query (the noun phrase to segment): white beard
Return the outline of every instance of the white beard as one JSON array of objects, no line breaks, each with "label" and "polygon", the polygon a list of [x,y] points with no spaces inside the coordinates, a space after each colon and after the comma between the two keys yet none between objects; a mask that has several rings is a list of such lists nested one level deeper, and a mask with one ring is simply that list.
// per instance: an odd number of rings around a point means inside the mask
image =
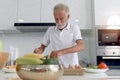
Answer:
[{"label": "white beard", "polygon": [[62,25],[60,24],[56,24],[58,29],[62,29],[66,27],[66,24]]}]

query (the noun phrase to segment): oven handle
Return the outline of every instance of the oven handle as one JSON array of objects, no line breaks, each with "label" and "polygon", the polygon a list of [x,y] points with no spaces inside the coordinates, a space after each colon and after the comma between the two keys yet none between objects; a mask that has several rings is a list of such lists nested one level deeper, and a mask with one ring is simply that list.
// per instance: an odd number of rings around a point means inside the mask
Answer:
[{"label": "oven handle", "polygon": [[120,59],[120,57],[102,57],[102,59]]}]

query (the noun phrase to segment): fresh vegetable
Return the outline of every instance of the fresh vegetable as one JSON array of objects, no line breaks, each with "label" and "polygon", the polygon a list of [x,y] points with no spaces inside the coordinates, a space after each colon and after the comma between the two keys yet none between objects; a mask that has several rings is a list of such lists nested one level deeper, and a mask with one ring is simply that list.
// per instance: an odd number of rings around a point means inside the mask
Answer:
[{"label": "fresh vegetable", "polygon": [[43,61],[38,58],[26,57],[20,57],[16,59],[16,63],[19,64],[43,64]]},{"label": "fresh vegetable", "polygon": [[107,69],[108,68],[107,64],[103,63],[105,62],[100,62],[102,63],[98,64],[98,68],[101,69]]},{"label": "fresh vegetable", "polygon": [[47,55],[48,56],[44,56],[43,54],[27,54],[22,57],[17,58],[16,61],[17,64],[33,64],[46,65],[50,65],[50,64],[54,65],[58,65],[59,63],[58,59],[56,58],[51,58]]},{"label": "fresh vegetable", "polygon": [[28,57],[37,58],[43,58],[45,56],[42,54],[37,54],[32,53],[24,55],[24,57]]},{"label": "fresh vegetable", "polygon": [[98,69],[98,66],[92,65],[91,64],[88,68],[94,69]]},{"label": "fresh vegetable", "polygon": [[55,65],[59,64],[59,62],[57,58],[49,58],[49,56],[46,56],[46,58],[44,64],[46,65],[51,64]]}]

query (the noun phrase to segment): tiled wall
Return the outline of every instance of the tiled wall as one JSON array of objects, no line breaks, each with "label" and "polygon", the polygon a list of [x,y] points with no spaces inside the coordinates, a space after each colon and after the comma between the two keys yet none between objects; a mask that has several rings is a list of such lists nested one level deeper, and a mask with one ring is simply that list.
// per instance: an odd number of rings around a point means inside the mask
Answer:
[{"label": "tiled wall", "polygon": [[[15,60],[17,57],[22,56],[27,53],[32,53],[35,48],[39,46],[40,46],[41,41],[44,34],[44,32],[39,32],[37,33],[26,33],[10,34],[0,34],[0,38],[3,42],[4,48],[5,51],[9,52],[12,58],[10,59]],[[83,60],[89,63],[89,34],[82,34],[84,43],[85,43],[85,50],[82,52],[80,52],[79,57],[80,60]],[[50,53],[49,49],[47,49],[44,53],[48,54]]]}]

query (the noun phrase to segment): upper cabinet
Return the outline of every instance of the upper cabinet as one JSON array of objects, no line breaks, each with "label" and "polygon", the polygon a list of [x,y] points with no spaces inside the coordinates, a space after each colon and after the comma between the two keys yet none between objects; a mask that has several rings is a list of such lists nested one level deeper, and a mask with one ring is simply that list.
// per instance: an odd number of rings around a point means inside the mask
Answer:
[{"label": "upper cabinet", "polygon": [[91,27],[92,22],[91,18],[92,20],[91,11],[91,0],[73,0],[75,1],[71,0],[19,0],[18,9],[18,20],[16,21],[21,22],[19,21],[23,22],[21,21],[26,22],[49,22],[47,23],[51,22],[55,22],[53,14],[53,9],[56,4],[60,3],[64,3],[68,5],[70,9],[70,21],[72,24],[76,24],[80,26],[80,29],[90,29]]},{"label": "upper cabinet", "polygon": [[120,25],[120,0],[94,0],[94,4],[95,18],[95,25]]},{"label": "upper cabinet", "polygon": [[80,29],[90,29],[91,27],[92,20],[91,11],[91,0],[73,0],[75,1],[71,0],[0,0],[0,30],[4,30],[17,29],[14,27],[14,23],[18,23],[21,22],[26,23],[49,22],[47,23],[51,22],[55,22],[53,14],[53,9],[56,4],[60,3],[64,3],[68,5],[70,9],[70,19],[69,19],[72,24],[76,24],[80,26]]},{"label": "upper cabinet", "polygon": [[17,4],[16,5],[17,1],[18,0],[0,0],[0,30],[6,30],[11,29],[9,30],[14,29],[16,29],[14,27],[14,23],[16,20],[17,6],[16,8]]},{"label": "upper cabinet", "polygon": [[42,0],[41,4],[42,2],[41,9],[41,22],[55,22],[53,14],[53,9],[56,4],[60,3],[64,3],[64,0]]},{"label": "upper cabinet", "polygon": [[92,23],[92,12],[91,8],[92,10],[91,5],[91,0],[73,0],[75,1],[71,0],[65,0],[65,4],[67,4],[69,6],[70,10],[70,21],[72,24],[76,24],[80,26],[80,29],[91,29]]},{"label": "upper cabinet", "polygon": [[41,12],[40,14],[41,10],[41,0],[18,0],[18,4],[17,8],[18,10],[17,17],[17,21],[15,22],[40,22],[40,18]]},{"label": "upper cabinet", "polygon": [[17,22],[56,22],[54,21],[53,12],[53,7],[58,3],[62,3],[65,1],[63,0],[17,0],[19,1],[18,4],[18,18]]}]

